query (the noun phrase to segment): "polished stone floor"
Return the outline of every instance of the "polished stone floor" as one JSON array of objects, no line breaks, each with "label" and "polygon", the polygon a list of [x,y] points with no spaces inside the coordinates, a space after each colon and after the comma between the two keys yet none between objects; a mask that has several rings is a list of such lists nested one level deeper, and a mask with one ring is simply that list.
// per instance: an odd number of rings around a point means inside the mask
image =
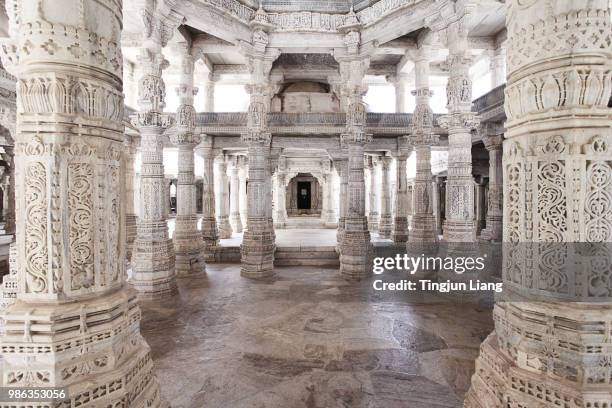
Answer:
[{"label": "polished stone floor", "polygon": [[277,277],[267,282],[256,282],[240,278],[238,264],[209,264],[205,275],[179,279],[180,295],[167,301],[142,304],[143,314],[142,332],[151,346],[164,397],[176,408],[333,408],[337,407],[392,408],[421,408],[460,407],[468,387],[479,345],[492,329],[490,306],[471,303],[459,306],[434,297],[426,299],[405,293],[383,294],[372,289],[372,282],[348,283],[340,278],[337,270],[308,267],[277,268]]}]

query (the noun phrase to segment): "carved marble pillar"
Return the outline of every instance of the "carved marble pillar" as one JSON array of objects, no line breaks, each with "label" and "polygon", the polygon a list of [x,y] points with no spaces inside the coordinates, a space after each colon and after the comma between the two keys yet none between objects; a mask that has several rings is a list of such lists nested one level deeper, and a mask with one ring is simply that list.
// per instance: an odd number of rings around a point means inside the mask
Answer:
[{"label": "carved marble pillar", "polygon": [[205,100],[204,111],[207,112],[214,112],[215,106],[215,88],[216,78],[213,74],[209,74],[208,79],[205,83],[204,88],[204,102]]},{"label": "carved marble pillar", "polygon": [[176,274],[182,276],[205,271],[205,264],[202,256],[203,244],[201,234],[197,228],[196,193],[194,169],[194,148],[199,142],[199,136],[195,134],[195,110],[193,104],[197,90],[194,86],[194,59],[190,54],[190,50],[186,44],[180,44],[182,47],[180,59],[181,71],[180,83],[176,90],[179,97],[179,105],[176,116],[175,133],[171,135],[171,142],[178,147],[178,175],[176,195],[176,218],[173,239],[176,257]]},{"label": "carved marble pillar", "polygon": [[[343,277],[350,280],[360,280],[370,275],[371,271],[369,261],[372,251],[367,219],[365,215],[365,193],[364,170],[364,146],[369,140],[365,133],[349,135],[343,135],[345,143],[348,147],[348,168],[347,205],[340,252],[340,271]],[[361,108],[349,103],[349,108],[360,113]],[[365,118],[365,107],[363,113]]]},{"label": "carved marble pillar", "polygon": [[484,226],[486,214],[485,213],[485,204],[486,186],[485,182],[482,177],[476,177],[474,181],[475,197],[475,219],[476,231],[477,235],[479,235]]},{"label": "carved marble pillar", "polygon": [[408,155],[403,152],[401,152],[395,156],[396,164],[396,187],[394,211],[394,217],[392,238],[395,243],[402,243],[408,241],[408,224],[406,211],[407,211],[407,157]]},{"label": "carved marble pillar", "polygon": [[230,222],[233,232],[241,233],[243,229],[240,213],[240,202],[239,204],[240,195],[239,191],[240,187],[239,172],[239,156],[234,156],[231,161],[230,172]]},{"label": "carved marble pillar", "polygon": [[415,151],[416,161],[416,172],[413,185],[413,207],[409,240],[408,246],[418,250],[433,249],[432,244],[437,243],[437,235],[435,229],[435,221],[433,213],[432,171],[431,166],[431,151],[432,145],[437,144],[438,138],[433,132],[433,114],[429,100],[433,94],[429,88],[429,63],[430,49],[425,45],[421,45],[416,53],[415,66],[415,77],[416,89],[412,93],[416,98],[416,106],[413,116],[412,131],[410,139]]},{"label": "carved marble pillar", "polygon": [[612,91],[610,76],[612,65],[610,9],[608,0],[581,0],[557,2],[515,0],[506,2],[508,35],[508,78],[505,107],[507,119],[503,153],[504,186],[503,197],[504,289],[494,308],[495,331],[482,344],[465,406],[469,408],[494,407],[606,407],[612,402],[612,354],[611,339],[612,317],[612,291],[609,278],[612,235],[612,201],[610,191],[612,176],[612,132],[608,104]]},{"label": "carved marble pillar", "polygon": [[333,174],[330,172],[326,172],[323,177],[324,178],[323,193],[323,199],[322,220],[325,226],[332,227],[336,225],[336,213],[334,207],[333,194],[334,196],[333,183]]},{"label": "carved marble pillar", "polygon": [[[17,300],[3,314],[5,331],[2,336],[2,388],[65,388],[67,396],[63,401],[15,402],[10,406],[76,406],[87,408],[104,406],[163,407],[148,346],[139,333],[140,313],[135,294],[125,283],[125,259],[123,130],[122,57],[121,53],[122,1],[107,2],[104,7],[83,7],[81,0],[62,1],[63,12],[57,12],[57,2],[49,0],[24,0],[19,2],[19,20],[11,13],[12,37],[2,39],[1,53],[3,66],[16,75],[19,112],[15,137],[16,229]],[[69,10],[79,11],[77,19]]]},{"label": "carved marble pillar", "polygon": [[472,175],[471,136],[471,131],[477,127],[479,119],[471,112],[472,94],[472,82],[470,78],[469,71],[471,61],[467,41],[468,24],[469,14],[456,22],[451,24],[447,31],[449,47],[449,55],[447,62],[449,77],[447,88],[447,106],[449,114],[440,118],[439,124],[448,130],[449,145],[447,191],[446,198],[446,218],[444,226],[444,238],[447,242],[455,244],[470,244],[476,240],[476,230],[474,220],[474,192]]},{"label": "carved marble pillar", "polygon": [[432,183],[432,199],[434,212],[436,237],[442,234],[442,207],[443,201],[441,197],[441,190],[443,189],[442,182],[439,177],[434,177],[434,181]]},{"label": "carved marble pillar", "polygon": [[370,231],[377,231],[379,224],[379,203],[380,199],[379,192],[379,175],[377,170],[379,162],[379,159],[371,156],[365,156],[366,166],[369,171],[369,181],[368,198],[369,202],[368,225]]},{"label": "carved marble pillar", "polygon": [[483,140],[485,147],[489,153],[489,181],[487,203],[486,228],[481,233],[480,239],[490,241],[501,241],[502,237],[502,224],[503,182],[502,149],[503,134],[488,134],[483,136]]},{"label": "carved marble pillar", "polygon": [[[242,139],[248,147],[249,172],[249,182],[247,195],[248,205],[247,229],[244,234],[241,250],[242,258],[241,275],[248,278],[262,278],[272,276],[274,272],[275,235],[273,226],[272,207],[269,201],[272,191],[271,154],[270,150],[271,138],[267,124],[267,114],[269,110],[272,91],[267,79],[267,75],[260,77],[256,75],[253,80],[259,80],[254,84],[249,86],[250,100],[246,133],[242,135]],[[256,59],[257,72],[264,71],[268,72],[271,67],[271,62],[265,59]]]},{"label": "carved marble pillar", "polygon": [[239,198],[239,204],[241,220],[243,226],[246,226],[248,201],[247,198],[247,185],[248,165],[247,156],[240,156],[239,159]]},{"label": "carved marble pillar", "polygon": [[166,30],[159,28],[166,23],[156,16],[150,16],[153,26],[150,35],[146,40],[139,56],[139,64],[142,68],[143,75],[139,82],[139,98],[138,102],[140,110],[135,121],[141,136],[141,151],[140,206],[136,238],[133,245],[132,264],[133,273],[131,283],[142,298],[160,298],[173,295],[177,291],[174,246],[168,234],[167,216],[166,211],[169,196],[164,173],[163,156],[163,138],[164,128],[168,126],[170,117],[163,114],[165,95],[165,86],[161,72],[169,65],[160,51],[168,40],[165,36]]},{"label": "carved marble pillar", "polygon": [[126,259],[131,260],[133,244],[137,234],[137,219],[134,200],[135,190],[135,161],[139,139],[138,137],[126,135],[124,143],[125,178],[126,193],[125,208],[126,249]]},{"label": "carved marble pillar", "polygon": [[492,51],[490,55],[491,86],[493,88],[500,86],[506,82],[506,66],[505,64],[506,52],[505,48],[500,47]]},{"label": "carved marble pillar", "polygon": [[224,155],[220,155],[216,161],[216,169],[215,174],[217,179],[218,205],[219,212],[217,218],[218,230],[220,239],[228,239],[232,237],[233,230],[229,220],[229,210],[230,206],[229,199],[229,183],[227,173],[227,159]]},{"label": "carved marble pillar", "polygon": [[405,79],[400,76],[396,76],[398,77],[393,78],[392,82],[394,86],[395,93],[396,113],[402,113],[406,112],[406,107],[405,109],[406,101],[406,96],[407,84]]},{"label": "carved marble pillar", "polygon": [[365,209],[364,154],[365,145],[372,140],[372,135],[365,133],[367,113],[362,98],[368,88],[363,85],[363,79],[369,65],[369,58],[364,58],[343,60],[337,57],[340,61],[340,71],[345,82],[344,87],[348,102],[346,112],[347,120],[346,131],[341,137],[341,145],[348,149],[348,175],[347,208],[343,234],[340,249],[340,273],[347,280],[360,280],[369,276],[372,272],[370,263],[373,252]]},{"label": "carved marble pillar", "polygon": [[202,210],[201,233],[203,241],[203,247],[202,251],[205,261],[213,261],[219,241],[219,235],[217,227],[215,212],[214,169],[213,136],[204,135],[201,139],[200,143],[196,148],[196,152],[203,160],[204,174],[203,172],[202,205]]},{"label": "carved marble pillar", "polygon": [[286,197],[286,193],[287,175],[284,171],[279,168],[275,175],[276,183],[276,187],[274,190],[275,195],[274,198],[275,205],[274,212],[274,228],[285,228],[287,223]]},{"label": "carved marble pillar", "polygon": [[344,232],[344,228],[347,211],[348,201],[348,160],[344,157],[332,156],[333,164],[338,174],[340,181],[340,188],[338,193],[339,197],[339,211],[337,233],[337,242],[339,247],[341,245]]},{"label": "carved marble pillar", "polygon": [[378,229],[379,237],[387,239],[391,237],[393,222],[391,210],[391,196],[390,175],[391,157],[387,156],[383,156],[380,161],[382,175],[381,190],[381,195],[380,218]]}]

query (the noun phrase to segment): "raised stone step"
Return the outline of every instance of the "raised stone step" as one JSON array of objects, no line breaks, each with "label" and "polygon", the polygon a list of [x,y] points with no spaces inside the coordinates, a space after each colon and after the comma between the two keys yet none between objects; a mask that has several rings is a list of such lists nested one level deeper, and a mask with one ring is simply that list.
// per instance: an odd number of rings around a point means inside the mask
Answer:
[{"label": "raised stone step", "polygon": [[274,262],[275,266],[316,266],[339,267],[339,257],[334,247],[323,247],[310,246],[306,247],[280,247],[276,249]]}]

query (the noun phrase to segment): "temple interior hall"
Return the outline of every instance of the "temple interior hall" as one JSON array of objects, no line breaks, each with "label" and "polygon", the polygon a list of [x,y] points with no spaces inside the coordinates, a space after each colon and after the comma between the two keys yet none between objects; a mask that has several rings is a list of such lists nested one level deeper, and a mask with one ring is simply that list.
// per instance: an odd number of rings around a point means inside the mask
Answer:
[{"label": "temple interior hall", "polygon": [[0,408],[612,408],[612,0],[0,0]]}]

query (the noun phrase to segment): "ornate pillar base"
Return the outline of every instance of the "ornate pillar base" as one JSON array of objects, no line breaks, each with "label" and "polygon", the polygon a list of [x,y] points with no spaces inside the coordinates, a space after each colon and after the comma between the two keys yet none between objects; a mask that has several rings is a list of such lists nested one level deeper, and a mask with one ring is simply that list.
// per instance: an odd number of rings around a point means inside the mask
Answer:
[{"label": "ornate pillar base", "polygon": [[230,220],[229,218],[230,226],[233,232],[238,233],[242,233],[243,231],[243,227],[241,217],[239,212],[235,212],[230,214]]},{"label": "ornate pillar base", "polygon": [[393,223],[392,214],[385,214],[381,215],[378,227],[378,233],[380,238],[388,239],[392,237]]},{"label": "ornate pillar base", "polygon": [[371,259],[373,250],[370,238],[370,234],[367,228],[367,221],[364,216],[362,220],[354,219],[347,219],[346,223],[350,228],[345,228],[340,246],[340,272],[342,277],[348,280],[361,280],[371,276],[372,272],[371,263]]},{"label": "ornate pillar base", "polygon": [[197,229],[197,215],[178,215],[176,218],[176,225],[173,239],[175,254],[175,268],[177,276],[184,276],[198,273],[205,272],[205,264],[202,253],[203,245],[201,233]]},{"label": "ornate pillar base", "polygon": [[487,215],[486,223],[486,227],[481,233],[479,240],[484,241],[489,241],[500,242],[502,239],[503,231],[503,227],[502,216]]},{"label": "ornate pillar base", "polygon": [[255,279],[270,277],[274,275],[275,234],[273,229],[271,220],[267,219],[259,222],[260,225],[254,226],[257,222],[250,218],[249,223],[250,229],[245,230],[241,247],[241,276],[248,278]]},{"label": "ornate pillar base", "polygon": [[416,214],[412,216],[411,223],[411,231],[409,241],[412,243],[436,243],[438,239],[435,229],[435,217],[431,214]]},{"label": "ornate pillar base", "polygon": [[137,216],[134,214],[126,214],[125,218],[126,230],[126,260],[131,261],[132,256],[133,244],[136,238],[137,232]]},{"label": "ornate pillar base", "polygon": [[395,217],[393,224],[393,230],[391,236],[393,242],[398,243],[404,243],[408,241],[408,221],[407,217]]},{"label": "ornate pillar base", "polygon": [[[10,387],[66,387],[69,398],[63,405],[89,407],[99,406],[162,407],[168,406],[161,399],[159,388],[154,372],[149,347],[139,333],[140,313],[134,290],[123,288],[114,293],[78,303],[55,304],[41,307],[23,302],[17,302],[11,306],[4,317],[7,331],[2,340],[3,348],[14,350],[3,354],[3,369],[5,378],[10,379]],[[34,315],[36,323],[36,335],[30,331]],[[32,371],[23,371],[25,360]],[[36,406],[49,406],[54,404],[39,402]],[[32,406],[32,403],[18,404],[13,406]],[[68,328],[64,322],[76,322]],[[32,335],[37,338],[33,344]],[[45,352],[46,348],[54,352]]]},{"label": "ornate pillar base", "polygon": [[229,217],[225,216],[221,216],[220,218],[219,216],[218,229],[218,234],[220,239],[229,239],[232,237],[232,233],[233,233],[232,227],[229,221]]},{"label": "ornate pillar base", "polygon": [[474,220],[467,221],[451,220],[446,219],[443,224],[443,234],[444,240],[450,244],[472,243],[476,241],[476,226]]},{"label": "ornate pillar base", "polygon": [[[177,286],[175,270],[175,254],[172,240],[166,237],[166,230],[167,226],[165,222],[155,223],[148,223],[142,226],[142,222],[138,227],[140,236],[134,241],[132,260],[132,276],[130,283],[138,293],[139,298],[153,300],[173,296],[177,291]],[[141,232],[145,228],[149,231],[156,231],[155,235],[150,233],[146,235]]]},{"label": "ornate pillar base", "polygon": [[201,224],[201,234],[203,242],[202,251],[203,258],[207,262],[214,261],[215,257],[216,250],[219,244],[219,240],[217,228],[216,221],[214,217],[203,217]]}]

